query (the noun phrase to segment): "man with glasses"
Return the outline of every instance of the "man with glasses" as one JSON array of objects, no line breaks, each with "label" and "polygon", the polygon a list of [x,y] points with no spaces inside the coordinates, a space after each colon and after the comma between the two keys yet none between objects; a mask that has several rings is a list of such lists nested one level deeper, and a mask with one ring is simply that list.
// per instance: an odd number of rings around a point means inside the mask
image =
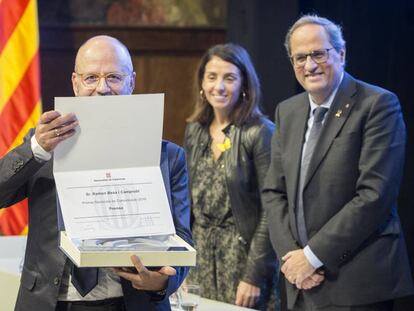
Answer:
[{"label": "man with glasses", "polygon": [[[56,208],[56,191],[52,171],[52,154],[57,145],[75,133],[78,122],[74,113],[62,115],[56,110],[43,113],[35,129],[30,130],[23,143],[0,159],[0,208],[9,206],[27,197],[29,201],[29,232],[20,288],[15,310],[20,311],[40,310],[45,311],[73,311],[170,310],[168,296],[178,288],[186,275],[188,268],[163,267],[151,270],[144,267],[136,256],[131,259],[136,268],[135,272],[107,269],[76,269],[59,248],[58,218]],[[98,36],[90,39],[81,46],[76,57],[75,69],[71,79],[75,96],[129,95],[133,93],[136,74],[133,70],[131,57],[126,47],[117,39],[106,36]],[[187,175],[183,149],[171,143],[163,141],[161,153],[161,169],[171,205],[172,214],[177,234],[191,244],[191,236],[189,226],[189,206],[187,188]]]},{"label": "man with glasses", "polygon": [[355,79],[345,72],[345,46],[340,27],[327,19],[313,15],[307,15],[300,18],[287,33],[285,45],[297,80],[306,91],[279,104],[275,113],[276,130],[272,140],[271,162],[264,186],[264,204],[267,212],[271,241],[281,260],[281,270],[285,277],[288,302],[288,308],[292,310],[392,310],[394,298],[413,294],[413,287],[406,249],[397,212],[397,199],[403,167],[405,144],[405,127],[398,98],[391,92]]}]

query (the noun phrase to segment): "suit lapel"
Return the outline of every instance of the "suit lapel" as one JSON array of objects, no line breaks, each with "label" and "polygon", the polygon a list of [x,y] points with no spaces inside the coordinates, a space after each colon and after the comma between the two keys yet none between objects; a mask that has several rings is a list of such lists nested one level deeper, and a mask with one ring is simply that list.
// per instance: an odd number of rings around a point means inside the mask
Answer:
[{"label": "suit lapel", "polygon": [[314,174],[330,147],[333,141],[345,123],[355,102],[354,95],[356,91],[356,86],[355,81],[351,76],[344,72],[344,77],[327,115],[324,126],[321,133],[310,162],[305,180],[304,189]]},{"label": "suit lapel", "polygon": [[292,233],[297,241],[298,240],[297,229],[294,210],[296,206],[297,194],[299,182],[299,176],[301,164],[301,154],[306,130],[310,107],[308,97],[305,92],[298,100],[290,112],[283,121],[287,124],[285,132],[286,132],[286,140],[284,146],[286,155],[285,160],[287,164],[286,175],[288,197],[292,199],[293,204],[289,204],[291,218],[289,223],[292,227]]},{"label": "suit lapel", "polygon": [[289,149],[288,154],[292,155],[292,167],[288,171],[293,174],[286,180],[293,180],[290,186],[291,192],[291,197],[293,198],[294,206],[296,206],[296,194],[298,189],[301,164],[302,149],[304,141],[305,134],[307,129],[307,123],[309,116],[310,105],[307,94],[303,94],[305,95],[301,98],[300,107],[295,110],[291,123],[290,129],[292,133],[290,139],[292,143]]},{"label": "suit lapel", "polygon": [[172,204],[171,199],[170,178],[169,173],[169,165],[167,147],[167,143],[164,141],[162,141],[161,156],[160,163],[160,167],[165,187],[170,208],[171,208]]}]

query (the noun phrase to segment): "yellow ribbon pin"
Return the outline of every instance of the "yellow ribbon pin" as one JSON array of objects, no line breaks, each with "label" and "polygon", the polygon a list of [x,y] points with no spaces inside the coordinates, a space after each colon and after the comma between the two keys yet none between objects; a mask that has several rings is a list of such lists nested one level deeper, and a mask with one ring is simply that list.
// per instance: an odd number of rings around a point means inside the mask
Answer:
[{"label": "yellow ribbon pin", "polygon": [[216,145],[221,152],[223,152],[231,148],[231,142],[229,138],[227,137],[226,137],[223,143],[220,143]]}]

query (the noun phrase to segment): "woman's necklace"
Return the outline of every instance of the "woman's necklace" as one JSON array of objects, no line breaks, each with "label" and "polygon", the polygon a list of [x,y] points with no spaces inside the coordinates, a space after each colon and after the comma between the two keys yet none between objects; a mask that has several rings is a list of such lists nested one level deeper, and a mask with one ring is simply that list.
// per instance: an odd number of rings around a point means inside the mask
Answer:
[{"label": "woman's necklace", "polygon": [[230,138],[226,136],[223,132],[223,130],[228,124],[224,126],[219,126],[211,124],[210,129],[210,135],[212,140],[212,144],[211,146],[214,156],[215,159],[218,159],[222,153],[231,148],[231,143]]}]

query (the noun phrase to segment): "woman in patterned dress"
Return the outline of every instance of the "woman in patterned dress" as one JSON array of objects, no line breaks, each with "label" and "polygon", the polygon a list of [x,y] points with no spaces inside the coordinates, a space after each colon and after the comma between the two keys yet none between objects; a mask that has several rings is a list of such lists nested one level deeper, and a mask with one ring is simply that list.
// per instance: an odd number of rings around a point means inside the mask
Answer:
[{"label": "woman in patterned dress", "polygon": [[261,310],[275,310],[277,304],[275,297],[278,274],[277,260],[270,244],[266,219],[261,202],[261,189],[270,160],[270,143],[274,124],[263,116],[259,108],[260,94],[260,86],[255,70],[245,49],[235,44],[215,45],[208,50],[201,60],[197,75],[197,91],[200,95],[193,112],[189,118],[185,136],[185,146],[189,171],[192,209],[192,227],[193,237],[197,251],[197,267],[190,272],[187,282],[200,284],[203,297]]}]

